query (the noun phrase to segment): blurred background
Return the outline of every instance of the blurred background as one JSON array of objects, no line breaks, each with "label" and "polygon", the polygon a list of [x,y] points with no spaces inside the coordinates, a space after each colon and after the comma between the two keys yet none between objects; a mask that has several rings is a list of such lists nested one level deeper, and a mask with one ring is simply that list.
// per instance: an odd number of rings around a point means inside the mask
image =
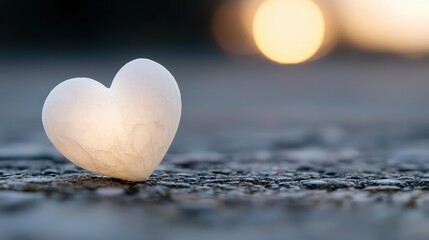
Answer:
[{"label": "blurred background", "polygon": [[79,1],[28,0],[20,1],[5,0],[0,2],[0,104],[3,126],[31,127],[40,130],[40,111],[45,97],[55,85],[68,78],[83,76],[94,78],[108,85],[118,69],[127,62],[138,57],[150,58],[166,66],[176,78],[183,92],[184,109],[183,128],[192,132],[200,126],[205,130],[248,125],[258,128],[269,128],[289,122],[353,121],[426,120],[429,114],[425,109],[429,100],[428,68],[429,36],[429,2],[422,0],[357,0],[341,1],[337,0],[269,1],[260,0],[154,1]]},{"label": "blurred background", "polygon": [[345,1],[335,0],[271,1],[257,0],[121,1],[105,0],[101,1],[3,0],[0,4],[0,95],[1,123],[4,131],[14,133],[1,135],[9,141],[20,138],[15,129],[39,132],[41,142],[46,142],[40,122],[40,112],[45,98],[54,86],[69,78],[84,76],[96,79],[108,85],[118,69],[132,59],[142,57],[149,58],[161,63],[176,77],[183,94],[183,119],[176,145],[183,143],[182,137],[195,142],[191,149],[204,148],[201,138],[214,134],[243,132],[276,131],[286,124],[318,124],[382,122],[425,121],[429,115],[426,109],[429,102],[428,60],[429,44],[429,2],[425,0],[353,0]]},{"label": "blurred background", "polygon": [[[417,125],[427,129],[429,114],[429,0],[156,0],[149,1],[115,0],[0,0],[0,159],[25,159],[29,157],[57,154],[45,136],[41,121],[41,111],[45,98],[56,85],[67,79],[77,77],[90,77],[108,86],[116,73],[124,64],[136,58],[149,58],[163,64],[175,77],[182,92],[183,114],[178,134],[170,150],[169,154],[193,153],[184,157],[195,159],[216,159],[223,154],[253,151],[255,158],[266,159],[273,148],[297,150],[297,159],[318,160],[330,154],[323,155],[331,147],[335,150],[347,150],[345,155],[354,157],[360,146],[384,149],[387,138],[374,140],[372,132],[413,131],[409,138],[399,139],[387,134],[389,140],[406,142],[418,135],[418,146],[403,144],[419,151],[397,150],[402,156],[420,156],[427,161],[428,131],[421,133]],[[51,199],[45,206],[25,215],[19,214],[1,219],[3,231],[20,232],[22,225],[31,226],[30,233],[40,231],[39,225],[34,225],[34,219],[56,219],[64,213],[71,217],[64,228],[72,233],[78,228],[98,236],[109,237],[119,224],[124,232],[131,230],[139,236],[142,226],[154,236],[157,230],[173,237],[177,235],[161,228],[167,219],[181,221],[177,213],[161,207],[157,209],[146,208],[150,213],[140,213],[140,205],[126,211],[106,205],[97,208],[92,205],[77,211],[80,206]],[[427,215],[416,209],[406,215],[414,221],[407,221],[400,211],[386,215],[388,207],[382,211],[368,210],[352,214],[335,212],[319,218],[317,212],[286,214],[275,209],[270,212],[265,209],[253,212],[258,226],[275,227],[282,234],[286,231],[297,237],[307,234],[317,238],[321,232],[331,236],[340,230],[335,224],[356,215],[359,220],[346,222],[342,231],[347,238],[350,229],[366,234],[368,229],[378,232],[387,239],[396,239],[393,229],[405,236],[410,233],[427,238]],[[246,232],[247,239],[252,239],[255,230],[239,228],[236,235]],[[274,218],[281,215],[287,218],[289,229]],[[313,128],[317,129],[318,139],[306,138]],[[401,231],[407,226],[416,226],[420,231]],[[264,225],[266,219],[276,221],[279,225]],[[393,219],[393,223],[382,225],[380,219]],[[228,211],[218,213],[227,218],[235,214]],[[3,198],[15,202],[15,196],[4,194]],[[366,129],[365,137],[359,138],[360,131],[355,129]],[[201,230],[198,235],[218,237]],[[214,225],[223,227],[230,224],[214,221]],[[182,239],[188,239],[186,232],[182,232]],[[356,230],[356,226],[363,226],[362,231]],[[319,140],[327,145],[317,146]],[[315,229],[314,236],[307,229]],[[396,145],[390,149],[396,154]],[[94,231],[93,222],[99,222]],[[314,145],[319,148],[308,151]],[[111,231],[103,232],[103,226]],[[116,232],[120,238],[123,232]]]}]

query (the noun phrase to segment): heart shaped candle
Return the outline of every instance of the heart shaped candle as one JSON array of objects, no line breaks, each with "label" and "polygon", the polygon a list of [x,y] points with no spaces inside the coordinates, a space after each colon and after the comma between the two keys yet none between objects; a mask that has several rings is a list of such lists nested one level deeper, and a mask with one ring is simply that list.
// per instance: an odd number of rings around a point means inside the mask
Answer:
[{"label": "heart shaped candle", "polygon": [[62,82],[51,91],[44,104],[42,115],[43,126],[49,139],[58,150],[68,159],[77,165],[95,173],[122,179],[134,181],[146,180],[164,157],[176,133],[179,124],[181,113],[181,98],[179,89],[173,76],[162,65],[147,59],[136,59],[126,64],[116,75],[109,89],[100,83],[88,78],[75,78]]}]

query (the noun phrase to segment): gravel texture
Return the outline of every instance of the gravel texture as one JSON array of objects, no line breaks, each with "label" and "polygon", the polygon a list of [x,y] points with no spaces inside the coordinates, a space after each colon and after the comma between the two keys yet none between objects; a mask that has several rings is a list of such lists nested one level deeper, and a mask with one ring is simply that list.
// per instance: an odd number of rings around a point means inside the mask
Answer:
[{"label": "gravel texture", "polygon": [[344,55],[295,66],[278,65],[256,59],[235,61],[187,52],[176,56],[153,54],[143,51],[144,56],[152,58],[166,66],[177,79],[182,92],[184,111],[178,134],[167,156],[147,182],[133,183],[92,174],[71,164],[55,151],[45,137],[40,121],[40,113],[45,97],[56,84],[69,77],[86,76],[98,79],[107,86],[118,69],[133,56],[141,57],[142,52],[134,51],[127,54],[96,56],[89,54],[66,59],[54,56],[30,58],[30,53],[0,61],[0,240],[118,239],[243,239],[334,240],[338,239],[429,240],[429,112],[425,110],[429,103],[428,59],[408,60],[388,56]]},{"label": "gravel texture", "polygon": [[342,239],[403,239],[411,236],[415,239],[425,239],[429,234],[429,151],[428,130],[417,126],[406,130],[395,128],[356,128],[352,127],[292,128],[279,135],[265,134],[264,144],[259,147],[251,144],[234,150],[214,150],[228,148],[228,141],[220,139],[210,146],[213,151],[192,152],[175,150],[167,156],[147,182],[129,182],[92,174],[72,164],[48,148],[30,148],[26,145],[14,145],[15,153],[0,150],[0,231],[6,239],[26,239],[91,238],[113,239],[117,237],[138,238],[143,235],[150,237],[188,239],[209,238],[234,238],[257,239],[268,237],[282,239],[285,235],[291,239]]}]

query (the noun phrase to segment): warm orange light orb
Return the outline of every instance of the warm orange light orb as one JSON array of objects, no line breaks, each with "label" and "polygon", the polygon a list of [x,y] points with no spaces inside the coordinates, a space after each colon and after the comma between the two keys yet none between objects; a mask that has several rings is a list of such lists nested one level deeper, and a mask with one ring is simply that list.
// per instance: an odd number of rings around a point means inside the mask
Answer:
[{"label": "warm orange light orb", "polygon": [[425,54],[429,54],[429,0],[353,0],[341,1],[337,0],[336,3],[339,9],[344,37],[348,42],[358,47],[374,51],[385,52],[390,52],[413,56],[414,55]]},{"label": "warm orange light orb", "polygon": [[284,64],[293,64],[302,62],[312,57],[319,49],[323,41],[325,29],[324,18],[321,11],[318,6],[309,0],[269,0],[260,5],[256,13],[253,23],[253,33],[256,44],[261,52],[267,57],[273,61]]}]

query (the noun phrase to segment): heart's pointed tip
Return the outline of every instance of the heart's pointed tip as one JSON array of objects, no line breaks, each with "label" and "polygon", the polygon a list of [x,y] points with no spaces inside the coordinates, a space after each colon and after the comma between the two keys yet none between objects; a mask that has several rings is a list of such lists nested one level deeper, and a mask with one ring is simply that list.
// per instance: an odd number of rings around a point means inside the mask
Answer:
[{"label": "heart's pointed tip", "polygon": [[129,176],[121,176],[110,174],[106,174],[88,170],[90,172],[99,178],[111,181],[119,182],[138,183],[143,183],[147,181],[149,177],[139,177],[133,176],[135,177]]},{"label": "heart's pointed tip", "polygon": [[117,174],[119,173],[114,174],[107,172],[103,172],[101,173],[96,173],[99,174],[105,177],[118,180],[120,181],[137,183],[141,182],[145,182],[149,179],[150,175],[145,174],[127,173],[121,172],[123,173]]},{"label": "heart's pointed tip", "polygon": [[130,178],[118,177],[102,174],[94,172],[88,170],[90,173],[87,174],[93,178],[101,180],[110,182],[123,183],[143,183],[147,182],[148,178],[143,178],[145,179],[139,178]]},{"label": "heart's pointed tip", "polygon": [[139,183],[143,183],[147,181],[149,179],[147,178],[142,179],[140,178],[118,178],[112,177],[115,179],[116,179],[126,182]]}]

